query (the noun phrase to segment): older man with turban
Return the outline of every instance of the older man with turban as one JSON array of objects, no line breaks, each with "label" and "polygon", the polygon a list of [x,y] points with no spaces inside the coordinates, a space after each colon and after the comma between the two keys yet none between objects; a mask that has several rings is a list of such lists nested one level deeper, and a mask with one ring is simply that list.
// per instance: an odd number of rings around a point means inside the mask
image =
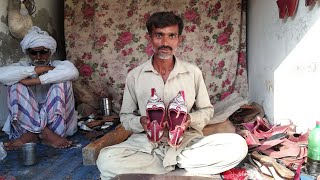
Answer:
[{"label": "older man with turban", "polygon": [[75,66],[69,60],[50,60],[51,55],[56,51],[56,42],[54,38],[50,36],[47,32],[43,31],[38,27],[34,26],[23,39],[20,44],[23,52],[29,57],[28,60],[23,60],[5,67],[0,67],[0,83],[5,84],[8,88],[8,102],[9,114],[3,129],[9,136],[11,141],[4,143],[6,149],[9,150],[20,148],[24,143],[31,142],[36,142],[40,141],[55,148],[65,148],[70,146],[72,142],[67,139],[66,136],[71,136],[77,131],[77,119],[74,106],[74,97],[72,87],[72,80],[75,80],[79,74]]}]

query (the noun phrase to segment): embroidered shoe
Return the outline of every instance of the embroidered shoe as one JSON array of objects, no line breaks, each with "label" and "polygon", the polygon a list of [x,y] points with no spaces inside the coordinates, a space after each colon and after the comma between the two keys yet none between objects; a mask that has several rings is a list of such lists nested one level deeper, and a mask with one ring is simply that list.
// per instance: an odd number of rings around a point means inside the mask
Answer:
[{"label": "embroidered shoe", "polygon": [[156,95],[156,91],[155,88],[152,88],[151,91],[151,96],[149,99],[147,103],[146,112],[147,117],[150,119],[150,123],[147,126],[147,136],[150,141],[156,143],[162,138],[163,134],[164,126],[165,106],[163,101]]},{"label": "embroidered shoe", "polygon": [[179,147],[182,141],[185,128],[184,123],[185,125],[187,118],[187,104],[186,106],[184,91],[179,91],[178,95],[173,99],[170,102],[168,107],[169,127],[169,142],[168,140],[169,145],[173,147]]}]

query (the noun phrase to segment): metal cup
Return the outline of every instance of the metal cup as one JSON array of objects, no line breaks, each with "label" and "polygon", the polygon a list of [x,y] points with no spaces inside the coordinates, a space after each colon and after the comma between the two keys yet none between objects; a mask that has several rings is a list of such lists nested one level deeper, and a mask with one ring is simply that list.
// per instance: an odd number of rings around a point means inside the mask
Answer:
[{"label": "metal cup", "polygon": [[102,98],[100,105],[101,112],[102,116],[110,116],[111,114],[111,102],[110,98]]},{"label": "metal cup", "polygon": [[27,166],[32,165],[36,163],[36,143],[26,143],[22,145],[22,156],[23,164]]}]

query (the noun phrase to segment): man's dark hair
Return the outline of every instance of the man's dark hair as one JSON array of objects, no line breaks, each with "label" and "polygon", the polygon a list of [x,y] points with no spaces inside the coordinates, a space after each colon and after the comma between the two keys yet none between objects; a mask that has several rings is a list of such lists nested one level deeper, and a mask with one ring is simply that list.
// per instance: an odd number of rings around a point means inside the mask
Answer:
[{"label": "man's dark hair", "polygon": [[179,37],[182,33],[184,24],[183,25],[183,20],[172,12],[157,12],[153,14],[152,14],[146,23],[146,26],[149,34],[151,35],[153,28],[163,28],[168,26],[177,25],[178,25],[179,29]]}]

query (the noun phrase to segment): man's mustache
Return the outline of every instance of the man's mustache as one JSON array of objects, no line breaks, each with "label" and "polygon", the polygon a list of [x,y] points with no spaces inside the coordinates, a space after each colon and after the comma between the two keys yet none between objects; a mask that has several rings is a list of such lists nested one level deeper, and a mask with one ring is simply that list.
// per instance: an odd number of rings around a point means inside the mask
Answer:
[{"label": "man's mustache", "polygon": [[48,62],[45,60],[33,60],[32,63],[34,65],[47,65]]},{"label": "man's mustache", "polygon": [[173,48],[169,46],[162,46],[158,47],[158,50],[164,49],[168,49],[173,50]]}]

